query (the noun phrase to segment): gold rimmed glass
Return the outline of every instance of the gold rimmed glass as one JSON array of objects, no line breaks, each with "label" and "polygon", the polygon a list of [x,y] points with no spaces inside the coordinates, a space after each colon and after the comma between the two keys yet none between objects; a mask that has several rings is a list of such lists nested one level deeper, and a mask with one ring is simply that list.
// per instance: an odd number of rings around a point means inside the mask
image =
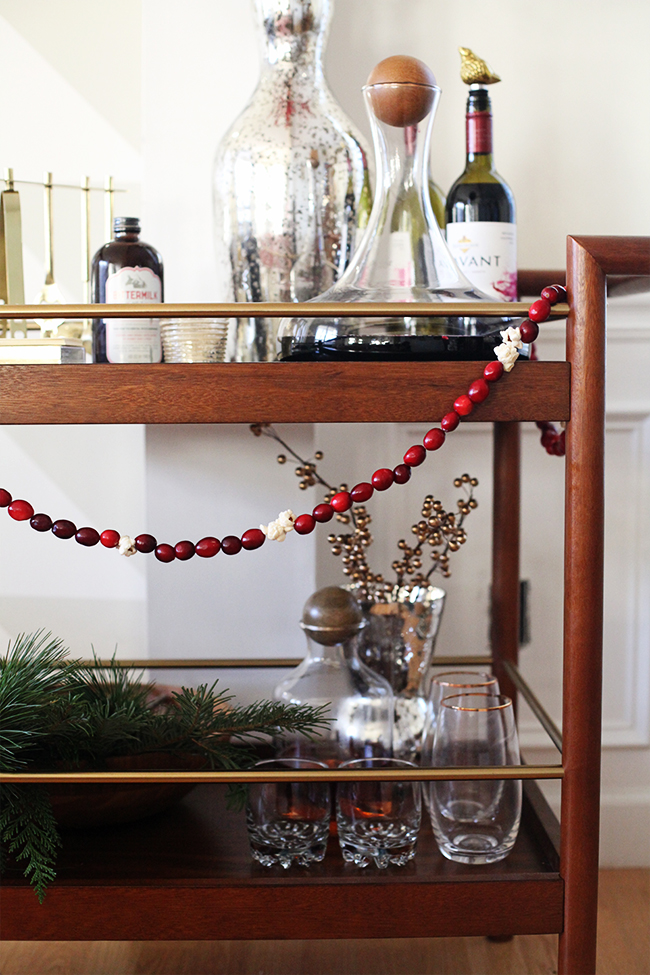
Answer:
[{"label": "gold rimmed glass", "polygon": [[[428,806],[434,835],[441,853],[450,860],[470,864],[490,863],[504,859],[512,849],[516,840],[521,816],[522,785],[520,780],[472,780],[466,781],[434,781],[427,786]],[[512,701],[504,696],[475,692],[444,697],[441,701],[432,752],[433,767],[504,766],[520,764],[520,754]]]}]

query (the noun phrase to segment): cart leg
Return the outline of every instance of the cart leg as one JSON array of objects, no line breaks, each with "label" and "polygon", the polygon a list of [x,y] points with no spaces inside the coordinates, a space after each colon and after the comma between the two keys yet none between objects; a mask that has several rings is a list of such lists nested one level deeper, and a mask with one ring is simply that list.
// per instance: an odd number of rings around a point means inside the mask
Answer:
[{"label": "cart leg", "polygon": [[567,279],[571,310],[567,331],[567,357],[571,362],[571,419],[566,432],[565,578],[563,710],[563,768],[560,871],[565,883],[564,929],[559,941],[559,975],[594,975],[596,954],[599,828],[602,667],[602,611],[604,504],[605,330],[605,272],[578,241],[568,238]]},{"label": "cart leg", "polygon": [[519,636],[519,565],[520,529],[520,427],[518,422],[496,422],[494,426],[494,447],[493,464],[494,470],[492,570],[491,623],[491,645],[495,673],[498,678],[501,692],[511,698],[516,708],[516,688],[503,669],[502,661],[506,660],[516,665],[518,660]]}]

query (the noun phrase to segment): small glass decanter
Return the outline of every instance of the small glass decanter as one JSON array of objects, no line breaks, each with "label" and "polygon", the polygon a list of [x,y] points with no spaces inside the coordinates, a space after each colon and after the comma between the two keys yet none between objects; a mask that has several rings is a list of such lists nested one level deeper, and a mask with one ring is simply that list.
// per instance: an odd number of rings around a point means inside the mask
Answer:
[{"label": "small glass decanter", "polygon": [[350,592],[338,587],[326,587],[313,594],[306,602],[301,625],[307,636],[308,652],[301,664],[274,690],[274,698],[285,703],[319,706],[328,705],[331,725],[312,741],[304,736],[284,738],[279,747],[282,755],[314,758],[334,766],[343,761],[355,758],[391,756],[394,714],[393,694],[388,682],[360,662],[357,653],[358,636],[364,624],[361,608]]},{"label": "small glass decanter", "polygon": [[[388,58],[374,69],[363,91],[371,125],[376,159],[377,187],[368,225],[348,268],[334,285],[314,300],[338,302],[383,301],[420,302],[484,301],[492,300],[472,286],[454,261],[439,228],[431,207],[428,166],[431,131],[440,92],[429,69],[415,58]],[[504,327],[503,318],[451,315],[435,319],[412,317],[370,318],[284,318],[279,331],[279,358],[300,359],[390,358],[461,359],[492,359],[494,347],[502,342],[498,329]]]}]

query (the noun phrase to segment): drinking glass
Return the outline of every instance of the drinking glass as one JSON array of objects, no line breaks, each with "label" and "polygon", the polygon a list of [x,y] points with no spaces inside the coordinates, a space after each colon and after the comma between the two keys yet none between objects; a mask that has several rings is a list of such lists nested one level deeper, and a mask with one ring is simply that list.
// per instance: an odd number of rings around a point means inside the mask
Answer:
[{"label": "drinking glass", "polygon": [[[487,779],[470,781],[435,781],[427,784],[429,795],[429,811],[434,834],[441,853],[450,860],[470,864],[481,864],[499,861],[508,855],[516,841],[521,815],[522,785],[520,780]],[[508,697],[478,693],[469,693],[444,698],[441,702],[432,755],[432,766],[440,767],[517,765],[521,762],[512,701]]]},{"label": "drinking glass", "polygon": [[[306,866],[324,859],[329,833],[331,806],[329,782],[286,782],[250,783],[246,812],[248,834],[252,858],[265,866],[281,865],[285,869],[293,865]],[[328,768],[323,763],[300,758],[286,758],[258,762],[254,768],[258,770],[319,770]]]},{"label": "drinking glass", "polygon": [[440,708],[440,703],[443,698],[453,695],[475,691],[495,695],[499,695],[499,686],[497,678],[488,672],[480,672],[460,670],[441,673],[433,677],[430,685],[424,726],[421,759],[421,766],[430,766],[438,713]]},{"label": "drinking glass", "polygon": [[[372,862],[380,869],[390,865],[403,866],[414,857],[421,820],[421,790],[419,782],[399,781],[352,781],[338,782],[337,791],[337,828],[343,859],[360,867],[366,867]],[[387,770],[416,768],[415,764],[403,760],[380,758],[364,758],[342,763],[341,769],[364,769]]]}]

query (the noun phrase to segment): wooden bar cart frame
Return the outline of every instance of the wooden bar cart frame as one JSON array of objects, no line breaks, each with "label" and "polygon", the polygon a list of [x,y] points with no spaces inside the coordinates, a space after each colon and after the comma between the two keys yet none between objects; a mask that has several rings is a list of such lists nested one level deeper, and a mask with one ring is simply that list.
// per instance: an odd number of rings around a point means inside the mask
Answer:
[{"label": "wooden bar cart frame", "polygon": [[[567,362],[520,362],[468,419],[494,423],[494,496],[491,636],[493,665],[507,694],[523,693],[556,745],[562,744],[562,764],[511,769],[421,770],[399,778],[514,776],[526,779],[526,825],[511,856],[502,863],[474,869],[442,860],[431,837],[424,839],[412,872],[354,875],[335,861],[305,877],[255,872],[235,832],[228,838],[224,868],[206,867],[189,831],[181,838],[184,811],[123,829],[120,842],[134,863],[121,874],[101,845],[82,838],[72,843],[71,866],[50,889],[42,907],[17,871],[7,878],[0,891],[0,921],[3,939],[49,940],[407,937],[558,932],[560,974],[585,975],[595,972],[600,760],[604,494],[605,344],[606,275],[650,275],[649,238],[569,237],[567,247],[568,308],[555,306],[556,316],[567,315]],[[300,363],[132,366],[0,366],[0,423],[121,423],[312,422],[419,422],[442,417],[458,394],[483,370],[480,363],[392,362]],[[519,575],[519,422],[549,419],[566,422],[566,477],[563,738],[517,670]],[[227,817],[208,782],[252,779],[256,773],[86,773],[82,775],[3,775],[0,781],[154,782],[157,778],[204,783],[184,802],[209,843],[216,817],[222,830]],[[532,778],[563,778],[559,863],[556,855],[557,825]],[[164,315],[260,315],[261,306],[165,306]],[[51,310],[0,306],[0,318],[41,317]],[[147,306],[107,306],[102,315],[151,315]],[[553,281],[522,271],[520,286],[527,293]],[[87,306],[55,307],[52,317],[89,317]],[[296,314],[299,306],[265,306],[263,315]],[[311,305],[303,307],[301,314],[335,314],[335,307]],[[182,853],[167,852],[168,866],[152,863],[169,846],[182,847]],[[526,314],[527,306],[508,304],[502,313]],[[227,660],[213,664],[259,666],[265,662]],[[430,306],[409,306],[409,314],[432,314]],[[300,774],[341,780],[345,772]],[[286,660],[271,660],[271,667],[291,664]],[[205,666],[206,661],[184,661],[185,665]],[[77,877],[75,863],[87,870]]]}]

